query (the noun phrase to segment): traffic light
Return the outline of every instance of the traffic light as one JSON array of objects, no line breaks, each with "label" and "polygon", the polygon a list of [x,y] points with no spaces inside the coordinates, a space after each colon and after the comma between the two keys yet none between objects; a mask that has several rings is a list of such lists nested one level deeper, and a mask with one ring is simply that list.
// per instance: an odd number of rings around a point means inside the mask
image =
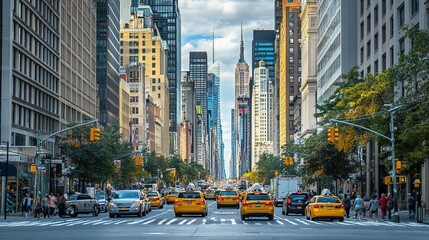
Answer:
[{"label": "traffic light", "polygon": [[385,177],[384,178],[384,183],[385,185],[392,184],[392,180],[391,176],[387,176]]},{"label": "traffic light", "polygon": [[401,161],[400,162],[397,158],[395,161],[395,166],[396,170],[401,170],[402,166]]},{"label": "traffic light", "polygon": [[400,184],[405,184],[406,182],[407,177],[404,175],[399,175],[401,176],[397,176],[397,183]]},{"label": "traffic light", "polygon": [[135,165],[138,166],[143,166],[143,157],[141,156],[136,156],[135,159]]},{"label": "traffic light", "polygon": [[99,141],[100,139],[100,128],[91,128],[90,131],[90,140],[91,142],[95,141]]},{"label": "traffic light", "polygon": [[330,127],[328,129],[328,142],[331,143],[335,143],[335,141],[338,141],[339,133],[337,132],[339,132],[338,128]]}]

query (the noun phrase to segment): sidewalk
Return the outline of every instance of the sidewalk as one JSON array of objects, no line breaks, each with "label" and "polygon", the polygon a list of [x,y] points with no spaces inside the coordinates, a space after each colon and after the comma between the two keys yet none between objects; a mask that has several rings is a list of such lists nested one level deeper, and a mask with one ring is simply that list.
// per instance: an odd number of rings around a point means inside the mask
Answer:
[{"label": "sidewalk", "polygon": [[15,213],[8,213],[6,216],[6,221],[4,218],[4,214],[1,214],[0,218],[0,222],[4,222],[4,221],[8,222],[19,221],[36,221],[54,219],[61,219],[58,215],[54,216],[51,218],[43,218],[43,213],[42,216],[41,215],[40,219],[34,218],[34,215],[28,216],[28,218],[25,217],[25,212],[23,215],[22,212],[17,212]]}]

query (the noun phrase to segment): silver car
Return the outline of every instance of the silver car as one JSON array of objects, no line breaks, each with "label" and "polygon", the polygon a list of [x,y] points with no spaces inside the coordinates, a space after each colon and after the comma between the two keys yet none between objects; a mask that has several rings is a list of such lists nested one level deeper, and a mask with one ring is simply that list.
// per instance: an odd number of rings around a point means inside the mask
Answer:
[{"label": "silver car", "polygon": [[110,201],[108,205],[109,216],[110,218],[117,217],[124,215],[136,215],[139,217],[146,215],[147,207],[142,194],[139,190],[120,190],[112,193]]}]

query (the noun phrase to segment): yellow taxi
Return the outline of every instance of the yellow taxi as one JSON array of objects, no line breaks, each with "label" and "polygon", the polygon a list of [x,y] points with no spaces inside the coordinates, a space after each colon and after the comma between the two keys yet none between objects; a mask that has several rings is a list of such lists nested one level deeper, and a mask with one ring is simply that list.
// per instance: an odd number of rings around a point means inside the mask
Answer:
[{"label": "yellow taxi", "polygon": [[233,206],[239,209],[240,198],[238,192],[234,190],[222,190],[217,197],[216,202],[217,200],[217,209],[220,209],[221,207],[228,206]]},{"label": "yellow taxi", "polygon": [[178,191],[171,191],[167,194],[166,198],[166,202],[167,204],[174,203],[174,201],[177,197],[178,193]]},{"label": "yellow taxi", "polygon": [[181,217],[183,213],[184,214],[200,214],[204,217],[206,217],[208,212],[207,203],[205,199],[204,198],[204,194],[200,191],[196,191],[195,188],[188,188],[184,191],[180,191],[177,196],[177,197],[174,201],[174,208],[175,216],[177,217]]},{"label": "yellow taxi", "polygon": [[215,192],[213,189],[206,189],[204,193],[205,199],[216,199]]},{"label": "yellow taxi", "polygon": [[310,201],[310,202],[305,209],[305,215],[307,219],[314,221],[318,219],[331,219],[329,220],[337,219],[340,221],[344,221],[344,206],[339,198],[335,196],[328,194],[318,196],[314,196]]},{"label": "yellow taxi", "polygon": [[241,203],[241,210],[240,208],[241,219],[244,220],[248,217],[268,217],[269,220],[273,220],[274,216],[274,203],[267,192],[263,192],[262,190],[252,190],[254,191],[247,192],[244,196],[244,198]]},{"label": "yellow taxi", "polygon": [[163,208],[164,203],[164,199],[158,191],[148,191],[150,192],[146,192],[146,194],[148,197],[150,202],[153,207],[159,207],[160,209]]}]

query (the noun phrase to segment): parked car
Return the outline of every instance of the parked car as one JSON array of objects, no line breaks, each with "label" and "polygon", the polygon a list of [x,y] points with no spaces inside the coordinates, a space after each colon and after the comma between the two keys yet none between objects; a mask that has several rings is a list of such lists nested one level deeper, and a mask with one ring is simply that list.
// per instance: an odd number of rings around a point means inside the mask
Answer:
[{"label": "parked car", "polygon": [[145,216],[147,212],[146,210],[148,206],[146,204],[143,193],[139,190],[121,190],[115,192],[111,194],[111,198],[108,206],[109,216],[110,218],[117,217],[124,215],[135,215],[138,217]]},{"label": "parked car", "polygon": [[98,199],[94,198],[87,194],[72,194],[68,199],[65,204],[65,214],[74,217],[78,216],[78,214],[91,214],[94,216],[98,216],[100,211],[99,202],[98,204]]}]

